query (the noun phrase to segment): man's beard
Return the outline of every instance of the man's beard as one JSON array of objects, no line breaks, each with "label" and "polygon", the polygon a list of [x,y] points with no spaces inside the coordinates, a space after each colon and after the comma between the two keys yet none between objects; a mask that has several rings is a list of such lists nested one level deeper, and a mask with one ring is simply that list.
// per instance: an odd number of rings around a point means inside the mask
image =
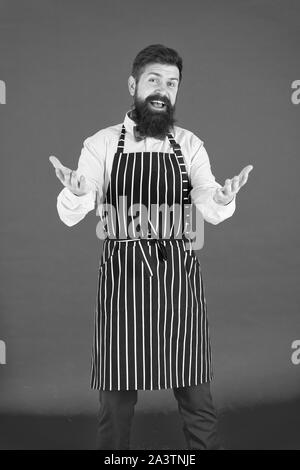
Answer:
[{"label": "man's beard", "polygon": [[[157,138],[161,139],[165,138],[176,121],[174,117],[175,111],[175,104],[173,107],[170,101],[167,97],[163,97],[158,94],[154,94],[147,97],[144,101],[137,97],[137,93],[134,96],[134,108],[131,113],[131,116],[137,124],[137,130],[144,136]],[[155,100],[163,101],[165,105],[163,110],[155,110],[150,107],[149,103]]]}]

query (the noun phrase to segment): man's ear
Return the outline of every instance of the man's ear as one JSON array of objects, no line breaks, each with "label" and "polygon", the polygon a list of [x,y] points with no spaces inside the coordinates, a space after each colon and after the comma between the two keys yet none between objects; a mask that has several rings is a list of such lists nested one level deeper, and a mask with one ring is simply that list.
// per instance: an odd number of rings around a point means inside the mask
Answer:
[{"label": "man's ear", "polygon": [[128,79],[128,86],[129,92],[131,96],[134,96],[136,88],[136,81],[135,79],[131,74]]}]

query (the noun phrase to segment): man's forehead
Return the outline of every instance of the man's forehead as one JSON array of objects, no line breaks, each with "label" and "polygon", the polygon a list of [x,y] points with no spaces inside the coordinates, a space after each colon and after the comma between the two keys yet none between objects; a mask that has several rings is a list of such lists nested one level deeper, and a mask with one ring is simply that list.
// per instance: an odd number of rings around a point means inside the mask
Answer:
[{"label": "man's forehead", "polygon": [[165,75],[171,78],[179,80],[179,71],[178,67],[174,65],[168,64],[152,63],[154,64],[147,64],[144,68],[142,75],[146,76],[152,73],[160,75]]}]

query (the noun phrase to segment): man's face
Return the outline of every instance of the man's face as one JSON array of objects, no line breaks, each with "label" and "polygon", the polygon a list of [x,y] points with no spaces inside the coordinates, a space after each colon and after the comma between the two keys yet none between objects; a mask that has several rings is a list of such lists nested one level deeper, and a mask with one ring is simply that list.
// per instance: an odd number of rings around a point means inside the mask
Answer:
[{"label": "man's face", "polygon": [[129,90],[134,99],[135,114],[135,119],[141,132],[149,136],[156,137],[163,137],[167,135],[170,126],[174,125],[174,118],[175,106],[179,83],[179,71],[177,67],[173,65],[155,63],[153,64],[148,64],[144,69],[137,83],[135,79],[131,76],[129,79]]},{"label": "man's face", "polygon": [[[163,98],[167,98],[173,107],[175,105],[179,82],[179,71],[177,67],[173,65],[162,64],[156,63],[158,64],[148,64],[141,75],[136,88],[136,94],[139,99],[144,100],[150,96],[158,94]],[[149,109],[160,112],[164,111],[164,108],[155,107],[154,105],[150,104]]]}]

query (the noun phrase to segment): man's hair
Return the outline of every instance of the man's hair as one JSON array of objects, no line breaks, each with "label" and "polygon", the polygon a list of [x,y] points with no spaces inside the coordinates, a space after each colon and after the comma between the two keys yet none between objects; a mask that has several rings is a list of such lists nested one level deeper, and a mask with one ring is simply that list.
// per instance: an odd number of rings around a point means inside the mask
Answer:
[{"label": "man's hair", "polygon": [[164,64],[173,65],[177,66],[179,70],[179,83],[182,79],[182,73],[183,63],[182,59],[176,51],[161,44],[153,44],[145,48],[138,53],[134,60],[132,68],[132,75],[135,79],[137,83],[140,77],[143,72],[146,65],[156,63]]}]

